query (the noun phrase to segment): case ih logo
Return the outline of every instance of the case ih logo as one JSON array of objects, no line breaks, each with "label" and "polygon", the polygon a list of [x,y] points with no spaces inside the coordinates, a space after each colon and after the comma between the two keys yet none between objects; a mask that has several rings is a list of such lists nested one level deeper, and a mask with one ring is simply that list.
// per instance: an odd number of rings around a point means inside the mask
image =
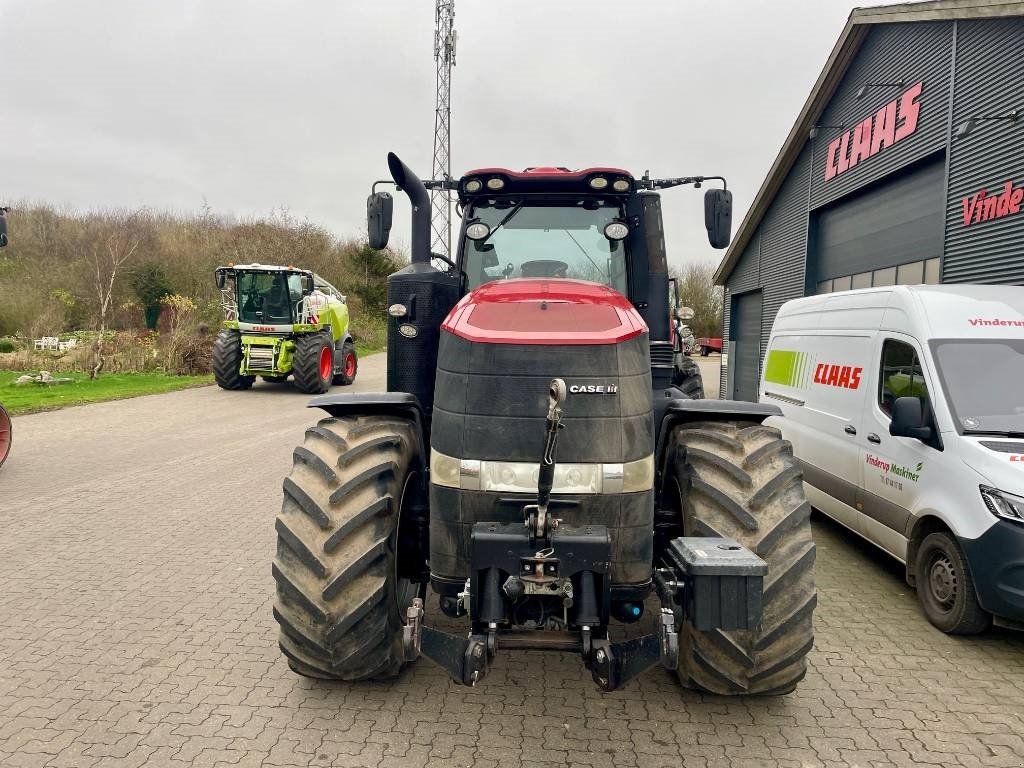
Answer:
[{"label": "case ih logo", "polygon": [[856,390],[860,386],[863,368],[845,365],[836,365],[824,363],[820,363],[816,366],[813,378],[813,383],[829,386],[833,386]]},{"label": "case ih logo", "polygon": [[570,393],[585,393],[608,394],[616,394],[618,387],[614,384],[606,385],[570,385],[568,389]]},{"label": "case ih logo", "polygon": [[1002,194],[989,196],[987,189],[983,189],[971,196],[962,199],[964,226],[997,219],[1021,212],[1024,199],[1024,187],[1014,187],[1011,181],[1005,181]]},{"label": "case ih logo", "polygon": [[825,181],[829,180],[854,167],[859,163],[877,154],[882,148],[893,145],[915,132],[918,124],[920,105],[918,101],[923,89],[923,82],[918,82],[899,97],[890,102],[829,144],[825,165]]}]

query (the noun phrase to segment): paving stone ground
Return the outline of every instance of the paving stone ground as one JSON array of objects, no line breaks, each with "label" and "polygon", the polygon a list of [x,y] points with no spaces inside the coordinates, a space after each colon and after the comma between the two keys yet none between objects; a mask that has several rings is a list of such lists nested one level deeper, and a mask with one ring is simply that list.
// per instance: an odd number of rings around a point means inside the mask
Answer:
[{"label": "paving stone ground", "polygon": [[[612,695],[598,693],[575,656],[506,653],[483,684],[472,690],[453,685],[440,670],[421,660],[389,683],[327,684],[293,676],[277,650],[270,569],[281,478],[290,465],[290,452],[316,414],[303,408],[307,398],[283,386],[259,385],[250,393],[225,393],[213,387],[16,418],[14,450],[0,477],[0,766],[118,766],[577,766],[719,766],[892,765],[1017,766],[1024,764],[1024,636],[999,629],[979,638],[948,638],[926,624],[896,565],[826,521],[815,521],[820,594],[810,672],[796,694],[777,699],[719,699],[683,692],[668,673],[656,669]],[[376,390],[383,381],[383,356],[364,360],[359,389]]]}]

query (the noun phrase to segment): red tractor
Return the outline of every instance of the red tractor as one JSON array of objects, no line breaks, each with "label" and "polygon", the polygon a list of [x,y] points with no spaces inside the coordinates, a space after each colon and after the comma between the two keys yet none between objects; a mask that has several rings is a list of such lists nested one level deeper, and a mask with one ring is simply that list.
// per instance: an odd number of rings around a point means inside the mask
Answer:
[{"label": "red tractor", "polygon": [[[391,676],[424,655],[465,685],[484,678],[498,654],[511,648],[578,652],[600,689],[612,691],[656,664],[674,670],[684,686],[720,694],[780,694],[792,691],[805,674],[816,596],[812,568],[815,553],[802,481],[790,444],[763,421],[779,412],[773,405],[690,399],[673,383],[668,274],[658,189],[705,182],[703,177],[655,179],[612,168],[479,169],[455,181],[422,181],[392,153],[388,160],[393,181],[412,203],[411,264],[388,278],[388,392],[322,396],[310,404],[330,414],[307,430],[285,485],[273,571],[281,649],[295,673],[317,678],[352,680]],[[453,261],[430,254],[430,188],[456,191],[463,224]],[[713,247],[728,245],[732,197],[724,188],[705,192],[706,227]],[[391,225],[392,197],[375,191],[367,201],[371,246],[384,247]],[[442,613],[466,623],[456,635],[427,625],[423,616],[428,587],[438,595]],[[640,622],[647,608],[656,612],[644,636],[615,640],[615,624]]]}]

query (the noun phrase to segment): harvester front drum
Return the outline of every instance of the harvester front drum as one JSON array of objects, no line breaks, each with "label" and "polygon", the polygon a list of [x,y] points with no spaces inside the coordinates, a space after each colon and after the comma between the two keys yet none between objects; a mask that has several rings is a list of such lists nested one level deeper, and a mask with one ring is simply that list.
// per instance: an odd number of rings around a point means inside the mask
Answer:
[{"label": "harvester front drum", "polygon": [[333,380],[334,360],[334,348],[328,333],[319,332],[300,336],[296,339],[293,361],[293,380],[299,390],[308,394],[319,394],[327,392]]},{"label": "harvester front drum", "polygon": [[240,371],[243,356],[240,333],[236,330],[230,329],[223,329],[219,333],[213,347],[212,364],[216,382],[223,390],[240,390],[252,388],[255,377],[242,375]]},{"label": "harvester front drum", "polygon": [[352,680],[396,676],[404,662],[403,624],[408,608],[423,589],[423,584],[399,576],[399,521],[405,509],[422,504],[423,482],[418,444],[413,425],[386,415],[324,419],[306,431],[305,443],[295,449],[292,473],[284,480],[284,502],[276,522],[277,551],[272,570],[277,586],[273,614],[280,627],[280,647],[293,671],[311,678]]},{"label": "harvester front drum", "polygon": [[341,352],[341,372],[334,376],[333,383],[339,385],[351,385],[355,380],[358,369],[358,359],[354,344],[347,342],[343,344]]},{"label": "harvester front drum", "polygon": [[687,622],[680,633],[678,675],[684,686],[721,695],[749,694],[780,695],[792,691],[806,673],[806,656],[813,644],[812,614],[817,601],[813,572],[815,553],[810,524],[810,506],[804,495],[801,472],[793,456],[792,447],[775,428],[744,421],[684,423],[673,428],[667,447],[667,468],[662,487],[660,520],[674,512],[685,536],[722,536],[732,538],[769,564],[764,581],[761,631],[699,631]]}]

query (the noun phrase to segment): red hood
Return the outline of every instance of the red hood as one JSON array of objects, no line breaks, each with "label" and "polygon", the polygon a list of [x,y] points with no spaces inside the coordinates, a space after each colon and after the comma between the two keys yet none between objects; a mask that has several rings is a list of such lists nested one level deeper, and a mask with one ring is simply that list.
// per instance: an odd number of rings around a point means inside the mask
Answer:
[{"label": "red hood", "polygon": [[443,330],[474,342],[518,344],[614,344],[647,332],[648,328],[637,311],[624,296],[604,285],[580,280],[557,279],[515,279],[490,282],[472,291],[455,306],[442,325]]}]

